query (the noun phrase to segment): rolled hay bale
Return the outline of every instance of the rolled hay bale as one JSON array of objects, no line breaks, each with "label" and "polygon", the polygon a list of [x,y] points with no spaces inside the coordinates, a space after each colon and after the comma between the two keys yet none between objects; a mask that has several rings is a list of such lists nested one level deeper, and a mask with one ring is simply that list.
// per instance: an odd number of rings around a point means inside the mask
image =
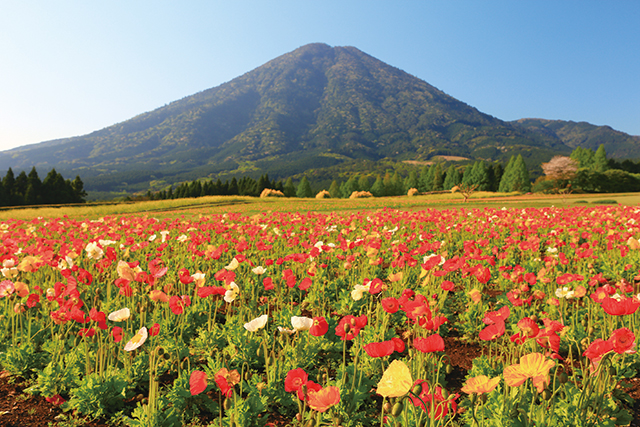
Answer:
[{"label": "rolled hay bale", "polygon": [[455,193],[460,191],[460,190],[459,186],[455,186],[451,189],[451,193]]},{"label": "rolled hay bale", "polygon": [[284,195],[282,191],[271,189],[266,188],[260,193],[260,198],[273,197],[284,197]]},{"label": "rolled hay bale", "polygon": [[414,188],[410,188],[407,193],[407,196],[411,196],[410,197],[419,195],[420,194],[418,190],[419,189]]},{"label": "rolled hay bale", "polygon": [[325,190],[323,190],[318,193],[317,194],[315,197],[317,199],[331,198],[329,191]]},{"label": "rolled hay bale", "polygon": [[349,198],[351,199],[362,198],[368,198],[373,197],[373,194],[367,191],[353,191]]}]

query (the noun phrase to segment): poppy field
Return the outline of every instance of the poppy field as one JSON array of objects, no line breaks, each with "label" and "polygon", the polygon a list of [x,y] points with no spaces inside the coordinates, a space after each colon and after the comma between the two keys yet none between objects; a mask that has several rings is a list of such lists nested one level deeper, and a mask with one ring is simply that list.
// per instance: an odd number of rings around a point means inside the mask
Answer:
[{"label": "poppy field", "polygon": [[[636,401],[628,394],[640,369],[636,338],[640,332],[640,208],[620,206],[428,209],[416,211],[381,209],[346,212],[265,212],[250,216],[232,213],[161,219],[145,216],[107,216],[94,220],[36,218],[0,221],[0,370],[30,383],[25,392],[41,396],[78,420],[101,419],[111,425],[144,426],[609,426],[632,424]],[[468,367],[453,363],[452,345],[476,349]]]}]

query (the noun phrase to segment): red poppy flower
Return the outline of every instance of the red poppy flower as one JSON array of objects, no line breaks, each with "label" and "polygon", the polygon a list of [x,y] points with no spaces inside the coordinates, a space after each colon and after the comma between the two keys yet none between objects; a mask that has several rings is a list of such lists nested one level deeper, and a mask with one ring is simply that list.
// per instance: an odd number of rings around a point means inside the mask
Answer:
[{"label": "red poppy flower", "polygon": [[624,298],[619,301],[611,297],[603,298],[601,305],[605,312],[611,315],[618,316],[634,314],[640,306],[640,302],[635,300],[632,298]]},{"label": "red poppy flower", "polygon": [[116,326],[112,328],[111,333],[115,343],[116,342],[117,343],[121,341],[123,337],[122,334],[123,329],[121,327],[117,326]]},{"label": "red poppy flower", "polygon": [[382,280],[378,278],[376,278],[370,282],[369,291],[370,294],[376,294],[380,293],[383,289],[384,284]]},{"label": "red poppy flower", "polygon": [[611,343],[613,351],[619,354],[628,353],[634,353],[633,349],[635,345],[635,336],[632,331],[627,328],[621,328],[614,331],[608,341]]},{"label": "red poppy flower", "polygon": [[479,266],[476,270],[474,274],[477,279],[480,283],[486,283],[490,280],[491,276],[491,273],[489,268],[481,266]]},{"label": "red poppy flower", "polygon": [[441,289],[447,291],[454,291],[455,287],[454,283],[450,281],[446,280],[444,281],[443,281],[441,285]]},{"label": "red poppy flower", "polygon": [[325,318],[323,317],[314,317],[313,320],[313,324],[309,330],[309,333],[314,336],[323,336],[328,330],[328,324]]},{"label": "red poppy flower", "polygon": [[413,342],[414,348],[424,353],[427,353],[439,351],[444,351],[445,345],[443,338],[439,334],[434,334],[426,338],[415,338]]},{"label": "red poppy flower", "polygon": [[46,397],[45,400],[55,405],[60,405],[67,401],[58,394],[55,395],[50,397]]},{"label": "red poppy flower", "polygon": [[485,317],[482,321],[486,324],[489,324],[499,322],[503,322],[503,324],[510,315],[510,311],[509,307],[505,305],[496,311],[486,313]]},{"label": "red poppy flower", "polygon": [[298,368],[289,371],[285,378],[285,392],[297,392],[308,380],[308,374],[302,368]]},{"label": "red poppy flower", "polygon": [[341,319],[338,325],[335,330],[336,335],[341,337],[341,340],[351,340],[357,336],[362,328],[367,324],[367,317],[368,316],[364,315],[357,317],[351,315],[347,315]]},{"label": "red poppy flower", "polygon": [[234,385],[240,383],[240,375],[237,370],[229,371],[225,368],[221,368],[215,375],[215,381],[224,396],[231,397],[233,390]]},{"label": "red poppy flower", "polygon": [[481,331],[480,330],[479,337],[480,339],[486,341],[490,341],[497,338],[501,336],[505,333],[505,323],[502,321],[498,321],[498,322],[490,324]]},{"label": "red poppy flower", "polygon": [[150,336],[157,336],[160,330],[160,326],[158,323],[154,323],[154,325],[149,329],[148,334]]},{"label": "red poppy flower", "polygon": [[34,294],[30,294],[26,302],[27,307],[32,308],[36,306],[40,301],[40,295],[33,293]]},{"label": "red poppy flower", "polygon": [[583,355],[590,359],[591,361],[596,362],[600,360],[605,354],[613,350],[613,344],[608,340],[597,339],[584,351]]},{"label": "red poppy flower", "polygon": [[518,322],[517,325],[520,329],[525,337],[530,338],[537,336],[539,332],[539,328],[536,322],[529,317],[525,317]]},{"label": "red poppy flower", "polygon": [[189,383],[190,385],[190,391],[191,395],[195,395],[199,394],[204,391],[207,387],[207,375],[205,372],[196,370],[192,372]]},{"label": "red poppy flower", "polygon": [[312,280],[308,277],[306,277],[299,283],[298,288],[301,290],[306,290],[310,288],[312,284]]},{"label": "red poppy flower", "polygon": [[377,342],[371,343],[364,346],[365,352],[371,357],[377,358],[391,355],[395,350],[395,345],[393,341],[389,340],[390,341]]},{"label": "red poppy flower", "polygon": [[339,388],[334,386],[329,386],[318,391],[310,390],[308,392],[308,403],[310,408],[319,412],[324,412],[331,407],[339,403],[340,401],[340,397]]},{"label": "red poppy flower", "polygon": [[385,298],[381,300],[381,303],[383,308],[387,313],[392,314],[398,311],[399,307],[399,303],[397,299],[392,297],[388,297],[390,298]]},{"label": "red poppy flower", "polygon": [[395,337],[390,340],[394,343],[395,351],[399,353],[400,353],[404,352],[405,348],[405,343],[400,338],[396,337]]},{"label": "red poppy flower", "polygon": [[267,277],[263,279],[263,284],[265,292],[266,291],[274,289],[274,287],[272,279],[269,277]]},{"label": "red poppy flower", "polygon": [[306,400],[308,401],[309,396],[309,392],[314,391],[318,391],[322,389],[322,386],[312,381],[308,381],[302,385],[297,391],[297,396],[299,400]]},{"label": "red poppy flower", "polygon": [[172,296],[169,300],[169,306],[174,315],[178,315],[182,314],[184,310],[182,301],[180,297],[176,296]]}]

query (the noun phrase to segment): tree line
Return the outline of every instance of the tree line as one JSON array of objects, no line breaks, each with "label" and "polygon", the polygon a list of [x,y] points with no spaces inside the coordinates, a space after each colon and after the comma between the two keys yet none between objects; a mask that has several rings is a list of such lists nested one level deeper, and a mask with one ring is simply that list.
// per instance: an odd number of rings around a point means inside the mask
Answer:
[{"label": "tree line", "polygon": [[0,206],[17,206],[51,204],[84,203],[87,195],[84,189],[84,185],[79,176],[72,180],[65,180],[63,176],[54,169],[49,172],[43,181],[41,181],[34,166],[28,175],[24,170],[16,176],[10,167],[4,178],[0,180]]}]

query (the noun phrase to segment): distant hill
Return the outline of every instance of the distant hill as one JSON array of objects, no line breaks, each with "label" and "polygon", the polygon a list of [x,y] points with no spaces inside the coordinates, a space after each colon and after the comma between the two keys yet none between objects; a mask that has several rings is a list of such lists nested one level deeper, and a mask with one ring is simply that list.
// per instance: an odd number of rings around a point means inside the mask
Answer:
[{"label": "distant hill", "polygon": [[556,120],[535,119],[529,118],[510,122],[515,125],[531,131],[537,132],[560,140],[564,144],[572,148],[580,146],[583,148],[589,148],[596,151],[600,144],[604,144],[608,157],[623,158],[640,158],[640,136],[632,136],[622,132],[615,130],[608,126],[598,126],[585,122],[579,122]]},{"label": "distant hill", "polygon": [[[94,191],[145,190],[150,186],[206,177],[269,173],[272,178],[285,178],[312,168],[327,168],[356,160],[379,161],[383,159],[425,161],[436,155],[450,155],[491,160],[506,160],[513,154],[522,154],[529,164],[537,164],[559,153],[569,153],[577,140],[570,132],[529,119],[517,122],[506,122],[483,113],[435,88],[424,81],[374,58],[353,47],[333,47],[323,44],[310,44],[283,55],[229,82],[184,98],[165,106],[84,136],[56,140],[0,152],[0,170],[37,168],[44,171],[54,167],[71,177],[78,173],[85,182],[85,189]],[[634,137],[618,144],[638,144]],[[584,137],[595,142],[598,138],[588,136],[591,131],[585,130]]]}]

